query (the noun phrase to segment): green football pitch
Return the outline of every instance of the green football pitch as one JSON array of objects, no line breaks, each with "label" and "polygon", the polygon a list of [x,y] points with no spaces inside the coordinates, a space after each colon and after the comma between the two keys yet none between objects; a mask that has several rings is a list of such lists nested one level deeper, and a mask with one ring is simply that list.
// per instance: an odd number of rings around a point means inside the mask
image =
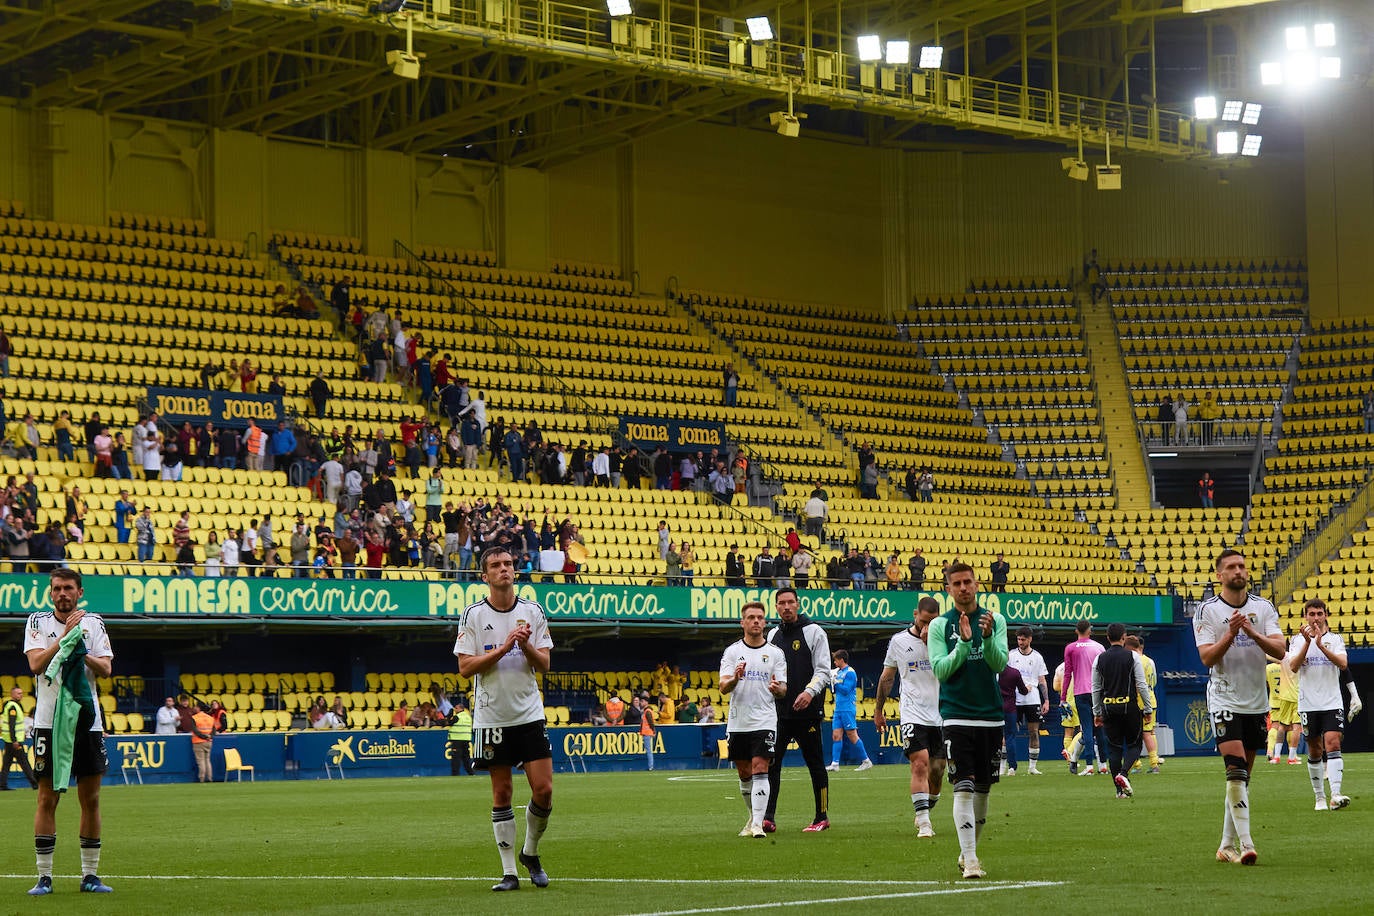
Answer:
[{"label": "green football pitch", "polygon": [[77,803],[73,793],[59,808],[56,894],[38,901],[23,896],[33,883],[32,792],[0,794],[6,824],[0,913],[48,911],[145,914],[228,913],[470,913],[637,914],[816,911],[907,914],[921,907],[979,912],[1193,913],[1369,912],[1374,903],[1370,828],[1374,823],[1374,758],[1358,754],[1346,760],[1346,788],[1354,803],[1342,812],[1316,812],[1305,766],[1260,765],[1250,788],[1259,865],[1253,868],[1215,862],[1222,812],[1221,762],[1211,758],[1167,761],[1162,775],[1136,777],[1134,799],[1117,800],[1106,776],[1070,777],[1061,760],[1048,761],[1042,777],[1019,775],[996,786],[980,851],[989,878],[978,882],[959,879],[948,786],[934,817],[936,839],[915,838],[905,767],[889,766],[832,774],[830,832],[802,834],[811,812],[810,785],[802,769],[786,770],[777,833],[762,841],[736,837],[747,815],[729,770],[556,775],[554,815],[540,851],[553,884],[539,891],[523,876],[519,893],[496,895],[488,889],[500,872],[488,818],[490,797],[485,777],[112,787],[103,791],[104,845],[101,874],[115,889],[113,896],[78,895]]}]

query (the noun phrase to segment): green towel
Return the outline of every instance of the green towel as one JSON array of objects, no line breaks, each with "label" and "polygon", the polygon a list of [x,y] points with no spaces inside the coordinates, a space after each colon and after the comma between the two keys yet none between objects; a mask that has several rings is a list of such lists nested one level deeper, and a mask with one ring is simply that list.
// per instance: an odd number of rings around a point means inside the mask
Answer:
[{"label": "green towel", "polygon": [[94,721],[95,711],[94,698],[86,675],[84,635],[82,628],[78,626],[69,631],[60,641],[58,653],[54,656],[43,675],[49,686],[60,679],[60,687],[53,711],[51,759],[53,763],[52,784],[55,791],[61,793],[66,791],[69,785],[76,735],[83,730],[89,730]]}]

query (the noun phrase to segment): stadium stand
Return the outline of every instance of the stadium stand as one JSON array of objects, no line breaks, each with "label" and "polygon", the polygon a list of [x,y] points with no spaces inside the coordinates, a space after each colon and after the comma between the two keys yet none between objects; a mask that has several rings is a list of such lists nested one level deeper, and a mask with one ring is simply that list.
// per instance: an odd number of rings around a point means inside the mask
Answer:
[{"label": "stadium stand", "polygon": [[992,291],[985,290],[990,281],[975,281],[975,292],[958,299],[921,302],[914,306],[906,320],[907,331],[937,372],[950,377],[958,391],[1026,471],[1034,494],[1045,498],[1049,505],[1075,509],[1106,508],[1112,500],[1112,479],[1078,307],[1068,287],[1046,279],[1026,278],[1004,282],[991,281]]}]

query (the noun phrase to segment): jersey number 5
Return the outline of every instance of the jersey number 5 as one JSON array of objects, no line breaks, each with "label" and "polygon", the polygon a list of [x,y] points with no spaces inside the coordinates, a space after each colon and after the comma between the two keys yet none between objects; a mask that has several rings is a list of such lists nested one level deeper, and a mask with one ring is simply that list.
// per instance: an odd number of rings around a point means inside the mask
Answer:
[{"label": "jersey number 5", "polygon": [[47,754],[47,740],[46,736],[35,736],[34,752],[36,757],[41,757]]}]

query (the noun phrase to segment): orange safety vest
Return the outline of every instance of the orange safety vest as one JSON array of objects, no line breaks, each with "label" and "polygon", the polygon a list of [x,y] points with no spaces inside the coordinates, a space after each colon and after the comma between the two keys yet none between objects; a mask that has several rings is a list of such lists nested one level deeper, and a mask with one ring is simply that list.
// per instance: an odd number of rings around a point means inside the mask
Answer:
[{"label": "orange safety vest", "polygon": [[[209,736],[213,736],[215,724],[213,719],[209,714],[202,712],[198,712],[192,717],[197,729]],[[192,734],[192,741],[193,745],[210,742],[210,737],[202,738],[193,731]]]},{"label": "orange safety vest", "polygon": [[250,454],[260,454],[264,451],[261,446],[264,434],[260,427],[250,427],[245,443]]},{"label": "orange safety vest", "polygon": [[646,706],[643,711],[640,726],[640,734],[643,736],[652,736],[656,734],[655,722],[656,716],[656,712],[652,706]]}]

